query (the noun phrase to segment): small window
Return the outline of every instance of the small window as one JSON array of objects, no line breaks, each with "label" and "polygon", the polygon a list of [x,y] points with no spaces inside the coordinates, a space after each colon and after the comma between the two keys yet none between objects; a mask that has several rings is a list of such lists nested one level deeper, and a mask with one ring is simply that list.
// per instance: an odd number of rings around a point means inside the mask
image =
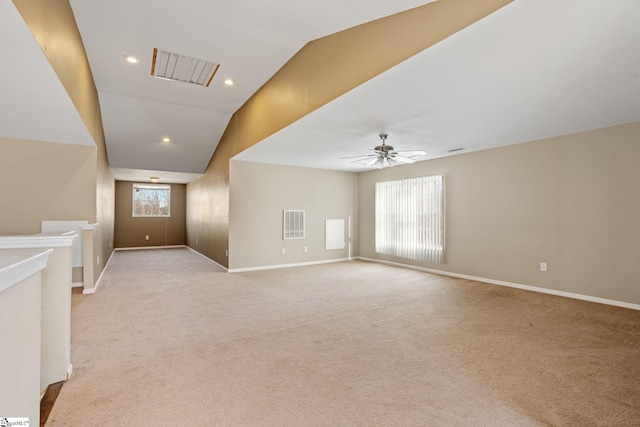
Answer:
[{"label": "small window", "polygon": [[132,213],[133,217],[170,217],[170,185],[154,184],[133,184],[133,194]]}]

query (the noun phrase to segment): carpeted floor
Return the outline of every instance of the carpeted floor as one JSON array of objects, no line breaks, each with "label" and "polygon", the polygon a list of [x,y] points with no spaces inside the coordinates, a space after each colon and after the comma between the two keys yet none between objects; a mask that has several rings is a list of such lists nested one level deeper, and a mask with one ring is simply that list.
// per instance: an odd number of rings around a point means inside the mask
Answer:
[{"label": "carpeted floor", "polygon": [[72,295],[72,359],[75,374],[63,387],[46,426],[525,426],[640,426],[640,312],[358,261],[230,275],[188,249],[115,252],[96,295]]}]

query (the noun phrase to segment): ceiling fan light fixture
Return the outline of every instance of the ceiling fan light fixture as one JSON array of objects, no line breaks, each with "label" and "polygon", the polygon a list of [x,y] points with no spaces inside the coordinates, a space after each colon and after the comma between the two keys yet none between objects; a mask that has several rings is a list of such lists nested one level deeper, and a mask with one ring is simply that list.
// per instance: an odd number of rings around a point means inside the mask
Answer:
[{"label": "ceiling fan light fixture", "polygon": [[351,163],[356,163],[363,164],[368,167],[375,167],[379,169],[386,167],[393,167],[399,163],[404,164],[408,164],[415,163],[416,160],[411,157],[416,156],[423,156],[428,154],[424,151],[420,150],[408,150],[396,151],[393,146],[385,144],[389,134],[383,133],[382,132],[379,136],[383,144],[374,147],[372,150],[374,153],[369,155],[357,156],[343,157],[343,159],[348,159],[359,158]]}]

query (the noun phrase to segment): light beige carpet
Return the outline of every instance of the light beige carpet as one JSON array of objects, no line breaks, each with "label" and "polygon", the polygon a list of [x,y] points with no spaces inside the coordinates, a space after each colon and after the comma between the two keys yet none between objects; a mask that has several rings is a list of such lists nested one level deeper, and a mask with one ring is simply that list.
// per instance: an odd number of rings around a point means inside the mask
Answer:
[{"label": "light beige carpet", "polygon": [[51,426],[538,426],[640,426],[640,312],[357,261],[345,263],[229,275],[188,249],[115,252],[96,295],[74,295],[72,313],[72,357],[75,373],[64,386],[47,423]]}]

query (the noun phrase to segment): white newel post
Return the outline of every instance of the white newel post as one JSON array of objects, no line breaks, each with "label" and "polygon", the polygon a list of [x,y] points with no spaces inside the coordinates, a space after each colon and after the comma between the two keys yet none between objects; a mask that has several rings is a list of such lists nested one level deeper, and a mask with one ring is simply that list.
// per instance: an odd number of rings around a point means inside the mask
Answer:
[{"label": "white newel post", "polygon": [[41,317],[40,374],[40,394],[44,393],[49,385],[58,382],[67,380],[72,372],[70,348],[71,334],[71,294],[72,272],[72,246],[78,237],[76,232],[54,232],[25,236],[0,236],[0,249],[52,249],[48,260],[47,267],[41,271]]},{"label": "white newel post", "polygon": [[49,249],[0,249],[0,335],[1,339],[0,364],[0,377],[3,381],[0,390],[0,413],[2,417],[29,418],[30,425],[39,425],[40,417],[41,327],[41,311],[42,271],[47,264],[48,259],[53,251]]},{"label": "white newel post", "polygon": [[94,233],[98,226],[98,223],[81,225],[83,246],[83,267],[84,287],[83,294],[90,294],[95,293],[94,270],[94,266],[96,262],[93,249]]}]

